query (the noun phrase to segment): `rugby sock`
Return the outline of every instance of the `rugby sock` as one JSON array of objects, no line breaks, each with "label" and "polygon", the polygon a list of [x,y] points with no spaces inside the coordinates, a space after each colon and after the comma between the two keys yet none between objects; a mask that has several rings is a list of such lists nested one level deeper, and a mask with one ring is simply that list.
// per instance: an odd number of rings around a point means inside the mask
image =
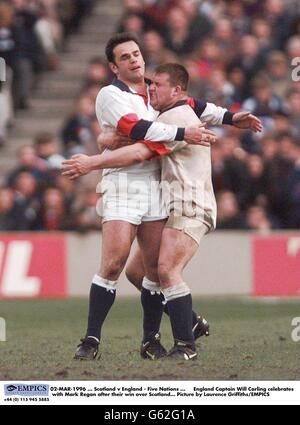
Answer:
[{"label": "rugby sock", "polygon": [[[192,327],[193,327],[197,324],[198,320],[198,316],[199,316],[196,312],[192,310]],[[168,304],[165,304],[164,307],[164,313],[168,315],[169,317],[169,313]],[[165,300],[164,296],[165,295],[161,294],[162,303]]]},{"label": "rugby sock", "polygon": [[143,284],[141,292],[141,301],[143,309],[143,342],[145,342],[152,338],[155,334],[159,332],[160,325],[163,312],[163,306],[161,298],[160,289],[160,284],[156,282],[151,281],[145,277],[143,281]]},{"label": "rugby sock", "polygon": [[192,330],[192,299],[189,288],[185,283],[181,283],[172,287],[170,287],[164,290],[164,294],[167,301],[170,319],[174,340],[182,341],[189,344],[193,350],[195,347],[194,336]]},{"label": "rugby sock", "polygon": [[114,302],[116,294],[116,290],[115,286],[117,282],[104,279],[97,275],[95,275],[93,279],[90,291],[89,304],[88,326],[86,336],[92,336],[100,340],[102,326],[109,311]]}]

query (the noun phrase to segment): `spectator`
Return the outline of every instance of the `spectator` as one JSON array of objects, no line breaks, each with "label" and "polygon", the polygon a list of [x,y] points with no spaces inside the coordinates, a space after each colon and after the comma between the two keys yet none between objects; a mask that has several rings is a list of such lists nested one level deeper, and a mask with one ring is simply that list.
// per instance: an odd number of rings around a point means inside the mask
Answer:
[{"label": "spectator", "polygon": [[284,98],[288,92],[291,88],[291,77],[289,71],[289,65],[285,56],[282,52],[278,51],[273,51],[268,55],[267,60],[265,71],[263,71],[268,78],[270,82],[271,89],[273,94],[280,98]]},{"label": "spectator", "polygon": [[190,29],[189,20],[185,13],[178,7],[173,7],[169,12],[167,18],[167,23],[165,37],[165,46],[170,50],[176,54],[184,56],[192,52],[196,44],[197,40],[196,36],[191,33]]},{"label": "spectator", "polygon": [[63,195],[64,200],[64,204],[67,210],[67,211],[71,211],[72,207],[72,206],[75,202],[76,198],[76,194],[78,190],[76,185],[74,181],[71,180],[66,177],[61,175],[61,173],[58,173],[55,180],[55,187],[60,190]]},{"label": "spectator", "polygon": [[265,56],[267,54],[271,51],[272,51],[272,42],[273,44],[272,35],[272,29],[270,25],[268,24],[267,20],[262,17],[257,17],[252,21],[251,26],[251,33],[257,40],[259,49],[259,53],[261,56]]},{"label": "spectator", "polygon": [[[275,113],[280,112],[283,108],[283,103],[281,99],[272,92],[272,87],[269,79],[261,76],[255,78],[252,82],[253,92],[253,96],[245,100],[242,105],[242,109],[250,111],[261,119],[264,125],[265,131],[272,131],[274,123],[272,117]],[[246,136],[250,133],[247,131]]]},{"label": "spectator", "polygon": [[292,90],[288,93],[287,97],[286,108],[288,112],[290,119],[290,124],[295,128],[296,128],[298,135],[300,135],[300,122],[299,118],[300,114],[300,92],[295,92]]},{"label": "spectator", "polygon": [[230,0],[226,6],[226,12],[232,25],[234,32],[240,36],[244,35],[249,32],[250,21],[249,16],[248,17],[245,10],[245,6],[242,1],[238,0]]},{"label": "spectator", "polygon": [[77,202],[77,206],[75,211],[76,223],[76,230],[83,232],[94,230],[101,230],[101,222],[98,214],[96,210],[96,205],[99,199],[99,194],[97,194],[94,188],[90,189],[88,188],[83,191],[83,193],[78,196]]},{"label": "spectator", "polygon": [[198,53],[198,58],[197,60],[199,69],[199,73],[201,78],[206,79],[209,77],[210,73],[213,69],[223,69],[222,63],[223,64],[225,60],[225,53],[221,49],[215,40],[207,38],[201,44]]},{"label": "spectator", "polygon": [[35,221],[34,226],[35,230],[48,230],[52,231],[57,230],[69,230],[74,229],[72,219],[69,214],[64,204],[64,200],[62,192],[56,188],[48,188],[44,193],[42,199],[41,207]]},{"label": "spectator", "polygon": [[82,91],[86,90],[96,85],[98,90],[104,85],[108,84],[109,76],[109,71],[106,62],[100,57],[93,57],[89,62],[88,67],[85,74],[83,86]]},{"label": "spectator", "polygon": [[300,57],[300,35],[294,35],[288,39],[286,46],[286,49],[289,63],[293,59],[297,57]]},{"label": "spectator", "polygon": [[141,15],[132,12],[128,12],[122,17],[119,29],[119,32],[129,32],[135,35],[136,39],[137,38],[141,43],[143,38],[144,25],[144,21]]},{"label": "spectator", "polygon": [[210,75],[205,86],[204,95],[203,97],[214,103],[227,108],[230,108],[234,101],[233,99],[234,93],[234,88],[232,84],[226,79],[226,74],[223,70],[215,69],[210,72]]},{"label": "spectator", "polygon": [[247,155],[246,164],[246,172],[247,172],[245,185],[244,190],[245,190],[244,199],[244,209],[248,208],[252,205],[261,203],[267,205],[266,190],[266,180],[264,170],[264,164],[261,156],[257,154]]},{"label": "spectator", "polygon": [[[0,1],[0,56],[5,60],[6,66],[12,70],[13,80],[12,85],[14,105],[16,109],[21,98],[22,98],[25,104],[27,93],[26,79],[18,81],[18,74],[20,77],[21,59],[19,59],[20,51],[19,41],[21,34],[21,27],[16,25],[14,14],[14,10],[12,6],[6,2]],[[4,105],[7,109],[7,104]],[[2,96],[2,102],[4,101]],[[2,107],[0,111],[3,111]]]},{"label": "spectator", "polygon": [[39,9],[39,14],[38,19],[35,25],[35,31],[37,35],[46,57],[46,66],[48,70],[54,70],[58,69],[59,65],[57,50],[58,46],[61,44],[62,38],[62,33],[61,28],[58,22],[53,19],[50,14],[49,5],[47,9],[46,4],[41,3]]},{"label": "spectator", "polygon": [[294,144],[293,149],[293,166],[288,174],[286,186],[284,192],[284,198],[287,215],[286,227],[291,228],[300,228],[300,149],[299,145]]},{"label": "spectator", "polygon": [[260,143],[261,149],[261,155],[263,159],[265,164],[267,163],[271,163],[277,156],[279,151],[279,144],[277,140],[271,135],[267,135],[263,138],[262,138]]},{"label": "spectator", "polygon": [[290,151],[293,147],[293,143],[292,139],[286,138],[283,140],[277,140],[278,148],[276,155],[274,156],[265,163],[266,189],[266,193],[269,207],[273,214],[278,217],[282,225],[286,226],[287,218],[286,204],[284,198],[284,192],[287,185],[288,177],[293,166],[293,157],[291,157]]},{"label": "spectator", "polygon": [[69,156],[76,153],[85,153],[85,145],[89,143],[92,137],[91,125],[91,121],[95,113],[95,108],[94,104],[91,99],[83,94],[78,101],[73,115],[69,119],[65,125],[62,131],[62,136],[63,140],[66,150],[66,155]]},{"label": "spectator", "polygon": [[184,12],[187,17],[189,21],[189,31],[193,40],[198,43],[204,38],[205,38],[212,33],[213,27],[212,23],[205,15],[201,13],[199,9],[197,0],[178,0],[177,4],[180,9]]},{"label": "spectator", "polygon": [[7,187],[2,187],[0,190],[0,231],[16,231],[27,230],[27,223],[25,217],[24,212],[21,205],[16,204],[14,197],[14,193],[12,189]]},{"label": "spectator", "polygon": [[281,50],[283,48],[286,41],[289,35],[293,21],[293,17],[291,16],[285,3],[283,0],[266,0],[265,5],[265,15],[269,25],[272,29],[273,48]]},{"label": "spectator", "polygon": [[18,163],[15,169],[10,172],[7,178],[8,185],[13,186],[17,177],[20,173],[25,172],[31,173],[34,178],[39,182],[40,186],[46,186],[50,184],[51,180],[46,162],[37,156],[35,149],[32,145],[23,145],[18,152]]},{"label": "spectator", "polygon": [[161,35],[157,31],[153,30],[150,30],[145,32],[143,41],[145,62],[147,67],[147,73],[149,77],[150,77],[155,68],[159,65],[164,63],[171,62],[176,62],[178,59],[175,54],[165,48],[164,49],[163,39]]},{"label": "spectator", "polygon": [[235,49],[237,39],[235,34],[231,20],[227,18],[221,18],[217,23],[215,27],[213,35],[215,40],[222,51],[226,51],[226,60],[224,57],[224,61],[226,64],[233,60],[236,51],[236,47]]},{"label": "spectator", "polygon": [[36,180],[31,173],[24,171],[19,173],[15,180],[14,189],[16,197],[16,201],[19,208],[23,210],[23,215],[27,223],[27,230],[35,230],[35,224],[40,207],[40,201],[38,189],[38,185]]},{"label": "spectator", "polygon": [[217,229],[240,229],[243,227],[243,223],[242,218],[240,214],[238,203],[234,193],[227,191],[222,191],[217,194],[218,213],[217,218]]},{"label": "spectator", "polygon": [[[168,16],[169,12],[172,7],[176,6],[178,0],[153,0],[153,1],[145,3],[143,10],[146,27],[155,29],[162,32],[165,25],[165,17]],[[133,0],[126,1],[133,4],[137,2]]]},{"label": "spectator", "polygon": [[229,65],[232,66],[237,66],[241,68],[245,75],[247,81],[251,80],[254,76],[263,66],[263,60],[259,50],[259,46],[257,38],[251,35],[246,35],[240,38],[239,48],[236,55],[233,59]]},{"label": "spectator", "polygon": [[188,91],[190,95],[196,98],[199,98],[204,97],[205,90],[206,88],[204,83],[204,79],[202,79],[200,74],[198,62],[192,58],[188,58],[183,61],[183,65],[187,70],[189,74],[189,82]]},{"label": "spectator", "polygon": [[228,76],[228,82],[233,86],[232,101],[233,103],[230,108],[233,113],[233,109],[240,110],[240,106],[242,102],[246,97],[247,91],[247,84],[244,72],[242,70],[239,66],[235,66],[228,68],[227,74]]},{"label": "spectator", "polygon": [[246,214],[246,218],[245,221],[246,225],[246,229],[251,230],[256,230],[262,232],[271,231],[269,230],[277,228],[276,223],[272,223],[272,221],[263,207],[259,206],[253,206],[251,207],[250,207]]},{"label": "spectator", "polygon": [[46,55],[39,40],[35,30],[35,27],[37,23],[37,16],[28,3],[23,0],[14,0],[15,12],[15,17],[17,36],[16,44],[18,51],[17,62],[15,70],[15,94],[14,96],[16,108],[26,109],[28,106],[28,101],[34,82],[34,78],[36,79],[42,71],[46,69]]},{"label": "spectator", "polygon": [[59,154],[58,141],[54,135],[49,133],[38,133],[35,139],[35,147],[37,156],[44,161],[49,169],[60,169],[62,163],[65,158]]}]

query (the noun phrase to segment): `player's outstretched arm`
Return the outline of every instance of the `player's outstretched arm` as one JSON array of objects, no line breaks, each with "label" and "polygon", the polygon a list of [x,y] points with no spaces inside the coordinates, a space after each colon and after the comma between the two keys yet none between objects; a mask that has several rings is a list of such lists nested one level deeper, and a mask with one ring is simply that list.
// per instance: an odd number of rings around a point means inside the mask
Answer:
[{"label": "player's outstretched arm", "polygon": [[[185,128],[185,142],[189,144],[194,144],[202,146],[209,147],[217,141],[217,137],[215,133],[205,128],[206,124],[200,123],[199,125],[195,125],[191,126]],[[135,143],[135,142],[126,137],[123,136],[115,130],[109,130],[101,133],[98,137],[97,142],[100,152],[106,149],[114,150],[127,145],[131,145]]]},{"label": "player's outstretched arm", "polygon": [[263,128],[261,121],[254,115],[249,112],[238,112],[234,114],[232,119],[233,123],[234,126],[241,129],[249,129],[254,132],[261,132]]},{"label": "player's outstretched arm", "polygon": [[262,124],[259,118],[249,112],[240,112],[234,113],[230,112],[225,108],[215,105],[214,103],[204,102],[200,100],[189,98],[188,100],[189,104],[193,109],[197,116],[204,122],[213,125],[221,125],[225,124],[234,126],[241,129],[249,129],[254,132],[261,132],[263,128]]},{"label": "player's outstretched arm", "polygon": [[113,151],[107,150],[103,153],[99,155],[94,155],[90,156],[82,154],[73,155],[70,160],[65,160],[62,164],[62,175],[66,176],[72,180],[89,173],[92,171],[107,168],[120,168],[132,165],[145,160],[150,159],[153,155],[150,149],[142,143],[135,143],[135,144],[117,149]]},{"label": "player's outstretched arm", "polygon": [[177,141],[185,141],[190,144],[200,144],[212,135],[210,131],[200,126],[194,126],[183,128],[176,125],[168,124],[161,122],[145,120],[139,118],[128,99],[108,87],[104,87],[99,94],[96,103],[96,113],[100,123],[104,122],[111,127],[115,129],[122,135],[130,138],[133,142],[137,142],[141,140],[145,140],[153,142],[161,142],[165,143]]}]

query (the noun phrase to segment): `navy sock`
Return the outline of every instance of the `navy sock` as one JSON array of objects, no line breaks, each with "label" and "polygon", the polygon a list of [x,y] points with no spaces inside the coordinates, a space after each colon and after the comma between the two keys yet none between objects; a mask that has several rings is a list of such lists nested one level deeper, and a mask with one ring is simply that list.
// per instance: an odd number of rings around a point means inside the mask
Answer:
[{"label": "navy sock", "polygon": [[[198,321],[198,316],[199,316],[196,312],[192,310],[192,327],[194,327]],[[168,304],[165,304],[164,309],[164,313],[168,315],[169,317],[169,313]],[[162,293],[161,295],[162,299],[162,301],[164,301],[164,297]]]},{"label": "navy sock", "polygon": [[141,291],[141,301],[143,309],[143,329],[144,333],[143,338],[143,342],[145,342],[153,337],[159,330],[164,307],[162,303],[161,295],[157,293],[151,294],[151,292],[143,287]]},{"label": "navy sock", "polygon": [[172,328],[173,335],[175,340],[179,340],[187,343],[191,345],[193,349],[195,349],[194,338],[192,330],[192,300],[191,293],[187,295],[182,297],[175,298],[167,302],[169,312],[170,320]]},{"label": "navy sock", "polygon": [[94,336],[100,340],[102,326],[109,311],[114,302],[116,294],[116,290],[109,290],[96,284],[92,283],[90,291],[89,304],[88,326],[86,336]]}]

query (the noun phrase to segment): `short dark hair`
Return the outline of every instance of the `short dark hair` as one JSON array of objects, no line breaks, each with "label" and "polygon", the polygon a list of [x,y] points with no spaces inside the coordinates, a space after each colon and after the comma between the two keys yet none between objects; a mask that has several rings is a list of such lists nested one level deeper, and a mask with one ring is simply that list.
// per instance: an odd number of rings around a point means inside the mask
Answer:
[{"label": "short dark hair", "polygon": [[117,45],[130,41],[134,41],[138,46],[141,50],[141,47],[136,37],[132,34],[128,32],[124,32],[126,33],[119,33],[112,37],[111,37],[107,43],[105,50],[106,57],[109,63],[110,62],[115,63],[115,59],[113,51]]},{"label": "short dark hair", "polygon": [[155,72],[155,73],[160,74],[161,74],[165,73],[169,75],[170,82],[173,86],[180,85],[183,91],[187,91],[189,79],[189,75],[185,67],[177,63],[169,63],[161,65],[160,65],[156,67]]},{"label": "short dark hair", "polygon": [[36,135],[34,142],[35,142],[35,146],[38,146],[50,143],[52,143],[55,138],[54,134],[47,132],[41,132]]},{"label": "short dark hair", "polygon": [[93,57],[89,60],[89,64],[92,65],[100,65],[107,66],[105,59],[101,56],[95,56]]}]

